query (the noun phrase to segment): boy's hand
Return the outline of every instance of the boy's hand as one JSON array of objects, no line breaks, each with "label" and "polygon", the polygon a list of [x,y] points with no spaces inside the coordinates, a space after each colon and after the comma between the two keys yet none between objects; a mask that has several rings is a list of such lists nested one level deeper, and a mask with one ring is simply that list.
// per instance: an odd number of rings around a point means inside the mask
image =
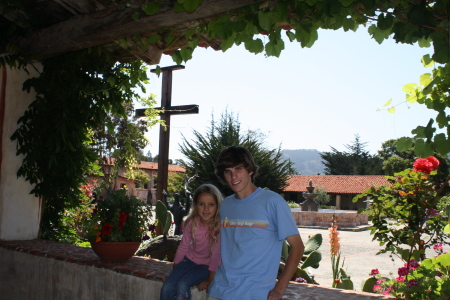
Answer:
[{"label": "boy's hand", "polygon": [[283,295],[277,292],[274,289],[269,292],[267,300],[277,300],[282,299]]},{"label": "boy's hand", "polygon": [[201,291],[205,290],[208,291],[209,287],[210,284],[212,280],[210,280],[209,278],[201,282],[198,286],[198,290]]}]

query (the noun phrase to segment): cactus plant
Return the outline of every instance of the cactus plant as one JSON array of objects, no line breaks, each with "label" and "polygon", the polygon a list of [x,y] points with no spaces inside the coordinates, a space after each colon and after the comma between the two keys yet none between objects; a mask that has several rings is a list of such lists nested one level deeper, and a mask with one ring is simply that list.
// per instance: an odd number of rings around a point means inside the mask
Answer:
[{"label": "cactus plant", "polygon": [[361,290],[364,292],[375,293],[374,288],[375,285],[377,285],[378,280],[383,281],[387,281],[390,279],[386,277],[380,277],[378,278],[374,276],[372,276],[361,282]]},{"label": "cactus plant", "polygon": [[168,210],[166,206],[162,201],[158,200],[156,204],[156,216],[160,225],[161,225],[163,236],[165,238],[167,237],[169,230],[172,224],[173,216],[172,218],[172,213]]},{"label": "cactus plant", "polygon": [[351,281],[350,277],[343,268],[340,268],[340,279],[338,284],[337,282],[336,288],[349,290],[353,290],[354,288],[354,286],[352,280]]},{"label": "cactus plant", "polygon": [[[314,235],[309,238],[305,245],[305,249],[303,257],[300,262],[298,267],[292,278],[294,280],[299,277],[303,278],[309,283],[315,283],[306,270],[306,268],[311,267],[317,269],[321,260],[322,256],[318,250],[322,243],[322,234],[319,233]],[[282,255],[280,265],[280,271],[284,270],[285,263],[290,251],[290,247],[286,241],[284,241],[282,249]]]}]

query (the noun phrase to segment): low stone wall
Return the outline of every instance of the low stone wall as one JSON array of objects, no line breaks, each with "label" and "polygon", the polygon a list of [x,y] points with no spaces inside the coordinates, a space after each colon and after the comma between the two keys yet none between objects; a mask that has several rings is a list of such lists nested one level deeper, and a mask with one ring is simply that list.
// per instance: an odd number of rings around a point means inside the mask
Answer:
[{"label": "low stone wall", "polygon": [[[84,248],[62,243],[40,240],[29,240],[27,241],[0,241],[0,294],[2,299],[40,299],[89,300],[106,299],[110,300],[121,299],[131,299],[135,300],[146,299],[157,300],[162,283],[172,268],[171,263],[148,258],[135,256],[125,263],[116,263],[100,261],[90,248]],[[394,299],[386,296],[324,287],[317,285],[293,283],[289,284],[283,299],[322,300],[357,300]],[[200,292],[194,287],[192,291],[192,300],[206,300],[206,292]]]},{"label": "low stone wall", "polygon": [[336,219],[337,224],[340,228],[345,227],[356,227],[366,225],[368,225],[368,213],[363,213],[359,214],[355,211],[340,211],[337,213],[333,213],[333,211],[326,211],[326,210],[317,212],[309,211],[302,211],[293,209],[292,214],[297,226],[315,226],[328,228],[331,227],[332,219],[334,214]]}]

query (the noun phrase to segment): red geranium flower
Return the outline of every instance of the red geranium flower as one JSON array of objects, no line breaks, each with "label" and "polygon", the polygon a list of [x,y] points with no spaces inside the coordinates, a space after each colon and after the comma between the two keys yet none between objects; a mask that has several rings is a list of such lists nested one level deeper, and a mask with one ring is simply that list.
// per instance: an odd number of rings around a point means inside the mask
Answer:
[{"label": "red geranium flower", "polygon": [[438,168],[440,163],[438,159],[433,156],[431,156],[426,159],[433,164],[433,169],[437,169]]},{"label": "red geranium flower", "polygon": [[425,159],[421,158],[417,159],[414,163],[414,170],[428,174],[433,170],[437,169],[439,165],[439,160],[432,156],[429,157]]},{"label": "red geranium flower", "polygon": [[102,234],[109,235],[111,232],[113,228],[111,225],[112,224],[106,223],[102,226]]},{"label": "red geranium flower", "polygon": [[409,271],[410,270],[406,267],[402,267],[398,269],[398,275],[400,276],[404,276],[408,275]]},{"label": "red geranium flower", "polygon": [[376,275],[380,273],[378,269],[372,269],[370,273],[370,275]]},{"label": "red geranium flower", "polygon": [[123,224],[126,222],[128,215],[126,213],[122,212],[120,212],[119,215],[119,220],[118,224],[120,232],[123,228]]}]

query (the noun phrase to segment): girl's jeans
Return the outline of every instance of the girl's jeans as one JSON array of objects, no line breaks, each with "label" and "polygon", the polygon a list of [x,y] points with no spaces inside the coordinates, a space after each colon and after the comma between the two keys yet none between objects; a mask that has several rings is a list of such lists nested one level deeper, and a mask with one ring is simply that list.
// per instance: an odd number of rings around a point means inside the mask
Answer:
[{"label": "girl's jeans", "polygon": [[200,283],[209,277],[210,272],[207,265],[199,265],[193,262],[186,257],[184,257],[182,261],[172,270],[168,277],[165,281],[161,289],[160,300],[191,300],[191,287]]}]

